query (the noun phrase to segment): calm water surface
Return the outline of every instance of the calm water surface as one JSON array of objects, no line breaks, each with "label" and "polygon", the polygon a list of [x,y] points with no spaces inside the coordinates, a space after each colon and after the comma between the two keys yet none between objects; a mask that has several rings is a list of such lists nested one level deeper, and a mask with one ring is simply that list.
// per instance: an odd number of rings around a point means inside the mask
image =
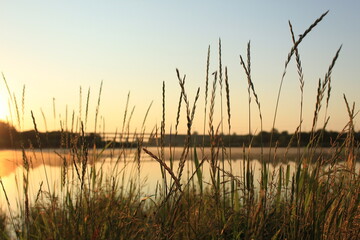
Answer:
[{"label": "calm water surface", "polygon": [[[73,164],[73,160],[68,150],[61,149],[41,150],[26,151],[26,156],[29,162],[29,197],[33,202],[40,188],[43,191],[48,191],[46,176],[48,177],[50,189],[59,195],[64,191],[61,185],[64,167],[64,159],[66,162],[66,181],[76,187],[78,183],[76,170]],[[129,185],[129,179],[138,179],[138,164],[134,161],[136,150],[127,149],[123,151],[119,149],[94,152],[90,151],[88,158],[89,159],[87,173],[92,169],[99,173],[101,169],[104,175],[103,179],[110,177],[118,177],[120,182],[125,171],[123,186]],[[19,201],[23,202],[23,177],[26,172],[23,166],[23,158],[21,150],[0,150],[0,175],[11,206],[14,210],[18,209]],[[162,182],[161,171],[158,162],[154,160],[143,151],[140,160],[140,182],[144,196],[154,194],[157,184]],[[276,153],[277,164],[269,164],[270,171],[276,173],[280,167],[289,164],[292,173],[295,169],[295,161],[281,162],[285,159],[296,159],[297,153],[297,149],[278,149]],[[245,151],[241,148],[233,148],[231,152],[231,163],[232,171],[234,176],[241,177],[244,164],[243,157]],[[254,178],[260,180],[261,163],[257,160],[261,155],[260,149],[253,148],[249,153],[254,159],[250,161],[251,167],[254,171]],[[183,174],[183,178],[187,179],[195,170],[195,166],[192,160],[193,159],[194,149],[190,149],[187,162]],[[205,160],[203,167],[203,175],[205,182],[210,182],[209,165]],[[6,210],[6,200],[3,189],[0,188],[0,203],[3,209]],[[177,148],[175,151],[175,159],[179,159],[181,154],[182,148]],[[225,170],[230,171],[230,161],[225,161]],[[156,155],[159,155],[157,147],[148,149]],[[200,149],[197,149],[197,154],[201,161],[203,155]],[[174,173],[177,170],[179,161],[174,161]],[[210,156],[210,149],[205,149],[204,156]],[[264,149],[264,158],[268,159],[268,149]],[[165,151],[165,159],[169,159],[168,148]],[[224,159],[230,159],[229,154],[227,154]],[[170,166],[170,162],[166,161],[166,165]],[[359,168],[359,162],[356,167]]]}]

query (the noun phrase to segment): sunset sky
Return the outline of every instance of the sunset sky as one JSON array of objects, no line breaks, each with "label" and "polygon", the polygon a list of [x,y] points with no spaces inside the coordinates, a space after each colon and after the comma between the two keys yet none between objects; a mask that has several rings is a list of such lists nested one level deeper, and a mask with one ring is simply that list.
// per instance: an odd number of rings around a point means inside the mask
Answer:
[{"label": "sunset sky", "polygon": [[[25,85],[24,121],[17,125],[15,106],[12,106],[13,123],[19,129],[28,130],[33,128],[30,111],[33,110],[40,132],[45,130],[41,109],[46,119],[48,130],[60,130],[60,121],[65,122],[67,106],[69,129],[72,112],[79,117],[80,91],[82,87],[82,119],[84,119],[87,90],[91,88],[87,131],[93,131],[96,105],[101,81],[103,85],[98,123],[105,119],[105,131],[114,132],[116,128],[121,129],[127,95],[130,91],[129,111],[135,106],[131,129],[140,128],[149,103],[153,102],[146,124],[149,133],[156,124],[160,126],[162,115],[162,81],[166,86],[166,131],[175,126],[177,106],[180,90],[175,69],[186,75],[186,88],[191,105],[194,100],[197,87],[201,88],[193,130],[203,132],[205,79],[207,48],[211,46],[211,58],[210,73],[218,69],[218,40],[222,40],[222,62],[228,69],[231,99],[232,131],[241,134],[248,132],[247,81],[239,60],[240,53],[246,58],[246,44],[251,39],[252,78],[260,101],[265,131],[271,129],[277,95],[285,60],[292,44],[288,21],[292,22],[296,35],[300,34],[317,18],[326,11],[331,10],[321,23],[306,37],[299,47],[305,80],[304,97],[304,121],[303,130],[310,131],[316,99],[317,81],[323,78],[338,48],[344,44],[332,75],[332,90],[328,115],[330,115],[329,130],[341,130],[348,120],[343,93],[350,103],[355,102],[358,111],[360,102],[360,2],[356,0],[346,1],[331,0],[309,1],[114,1],[36,1],[0,1],[0,70],[6,77],[10,90],[16,97],[20,114],[22,110],[22,92]],[[276,129],[294,132],[299,123],[300,91],[295,61],[293,59],[286,75],[281,95]],[[0,119],[10,119],[8,104],[9,95],[2,79],[0,85]],[[252,117],[252,131],[260,131],[257,108],[253,99],[251,107]],[[220,120],[220,94],[218,85],[216,99],[216,126]],[[186,129],[185,119],[181,118],[180,132],[185,133]],[[224,93],[224,119],[227,123],[225,92]],[[319,124],[324,122],[324,112],[322,112]],[[53,106],[53,99],[55,99],[55,120]]]}]

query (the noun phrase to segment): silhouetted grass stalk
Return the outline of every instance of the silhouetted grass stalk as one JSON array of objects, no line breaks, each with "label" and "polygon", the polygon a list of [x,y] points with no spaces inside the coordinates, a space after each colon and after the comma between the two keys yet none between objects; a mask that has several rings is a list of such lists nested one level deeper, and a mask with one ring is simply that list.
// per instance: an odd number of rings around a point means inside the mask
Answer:
[{"label": "silhouetted grass stalk", "polygon": [[269,160],[271,157],[271,151],[272,147],[273,135],[275,127],[276,119],[280,97],[281,92],[283,83],[287,70],[288,65],[295,51],[298,47],[298,46],[302,41],[312,30],[318,23],[322,21],[323,18],[327,15],[329,11],[324,12],[319,18],[315,20],[313,24],[311,24],[309,28],[304,31],[303,34],[300,34],[298,40],[296,41],[291,49],[285,62],[284,70],[281,79],[279,88],[276,102],[274,115],[272,127],[272,131],[270,139],[270,141]]},{"label": "silhouetted grass stalk", "polygon": [[[73,111],[70,132],[66,130],[68,126],[68,117],[60,120],[62,152],[56,153],[62,162],[61,188],[50,189],[40,138],[33,113],[31,113],[48,187],[48,192],[42,190],[42,183],[36,187],[36,199],[32,202],[29,175],[33,170],[24,148],[22,149],[23,165],[23,189],[16,178],[16,185],[19,197],[19,214],[13,214],[4,184],[0,180],[7,203],[11,224],[18,239],[219,239],[358,239],[360,222],[360,175],[355,167],[359,145],[355,130],[355,104],[350,105],[344,94],[344,98],[349,120],[342,132],[333,140],[330,154],[313,154],[318,147],[328,121],[326,110],[323,131],[315,131],[324,95],[327,89],[326,108],[329,103],[331,74],[340,50],[336,54],[323,81],[319,80],[310,142],[302,153],[299,149],[302,120],[303,88],[304,84],[301,64],[297,46],[307,33],[321,20],[325,13],[296,41],[290,24],[293,46],[286,62],[277,101],[291,55],[295,53],[301,93],[300,104],[300,122],[283,156],[285,163],[273,167],[261,157],[261,178],[257,179],[257,162],[250,158],[255,135],[249,126],[249,144],[243,146],[243,160],[232,162],[230,91],[227,66],[222,80],[221,45],[219,40],[219,66],[214,73],[208,111],[206,111],[210,47],[208,51],[205,99],[205,111],[204,130],[207,123],[210,143],[210,154],[205,152],[205,138],[202,139],[202,157],[198,157],[196,143],[191,133],[196,111],[196,106],[200,93],[198,88],[191,107],[185,87],[185,74],[182,78],[177,69],[177,76],[181,92],[176,116],[175,137],[177,136],[182,101],[186,112],[186,131],[185,140],[178,159],[178,169],[173,169],[176,148],[170,146],[168,156],[165,147],[165,82],[162,89],[162,116],[160,129],[155,125],[149,137],[157,144],[154,152],[144,143],[145,125],[152,103],[148,106],[141,128],[130,137],[130,125],[135,107],[129,108],[129,93],[126,102],[118,155],[109,175],[103,167],[106,156],[101,155],[116,142],[116,133],[113,142],[107,143],[101,149],[85,134],[89,103],[89,89],[84,122],[79,111],[78,121]],[[154,194],[143,192],[141,183],[142,151],[149,157],[159,163],[163,173],[160,184],[156,185]],[[216,113],[215,109],[218,81],[222,98],[222,81],[225,81],[228,132],[227,137],[223,131],[223,108],[219,105],[221,121],[215,124]],[[248,42],[247,63],[240,59],[247,77],[249,100],[253,96],[258,107],[262,131],[262,117],[260,103],[251,78],[250,47]],[[298,160],[294,166],[289,160],[288,151],[296,137],[298,142]],[[274,162],[280,159],[276,141],[273,155],[269,154],[269,160]],[[95,116],[95,134],[100,102],[101,84]],[[105,132],[105,119],[100,117],[99,132]],[[207,179],[202,167],[208,162],[209,178]],[[233,163],[239,164],[239,177],[233,171]],[[13,107],[17,108],[15,95],[9,94]],[[136,148],[131,152],[126,144],[137,142]],[[18,107],[15,122],[22,126]],[[224,158],[227,153],[230,170],[226,169]],[[100,169],[96,171],[94,161],[102,161]],[[193,155],[189,152],[193,142]],[[111,160],[116,152],[111,150]],[[0,237],[4,231],[0,228]]]}]

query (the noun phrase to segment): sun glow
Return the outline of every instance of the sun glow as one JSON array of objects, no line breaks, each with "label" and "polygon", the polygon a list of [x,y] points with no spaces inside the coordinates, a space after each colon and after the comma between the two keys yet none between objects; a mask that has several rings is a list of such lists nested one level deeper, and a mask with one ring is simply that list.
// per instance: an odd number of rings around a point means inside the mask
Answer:
[{"label": "sun glow", "polygon": [[9,116],[8,106],[6,98],[2,95],[0,95],[0,120],[5,121],[6,121],[8,116]]}]

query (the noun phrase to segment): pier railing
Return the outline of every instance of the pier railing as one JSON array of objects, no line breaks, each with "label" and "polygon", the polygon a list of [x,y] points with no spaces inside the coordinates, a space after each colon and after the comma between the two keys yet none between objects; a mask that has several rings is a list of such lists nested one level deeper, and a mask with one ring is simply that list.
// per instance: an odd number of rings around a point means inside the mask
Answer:
[{"label": "pier railing", "polygon": [[[101,140],[107,142],[111,141],[118,142],[124,142],[135,143],[139,141],[141,138],[144,143],[150,142],[149,141],[152,136],[153,138],[154,136],[154,135],[150,133],[143,133],[129,132],[125,133],[109,132],[102,132],[97,134],[101,137]],[[91,133],[87,134],[89,135],[93,134]]]}]

